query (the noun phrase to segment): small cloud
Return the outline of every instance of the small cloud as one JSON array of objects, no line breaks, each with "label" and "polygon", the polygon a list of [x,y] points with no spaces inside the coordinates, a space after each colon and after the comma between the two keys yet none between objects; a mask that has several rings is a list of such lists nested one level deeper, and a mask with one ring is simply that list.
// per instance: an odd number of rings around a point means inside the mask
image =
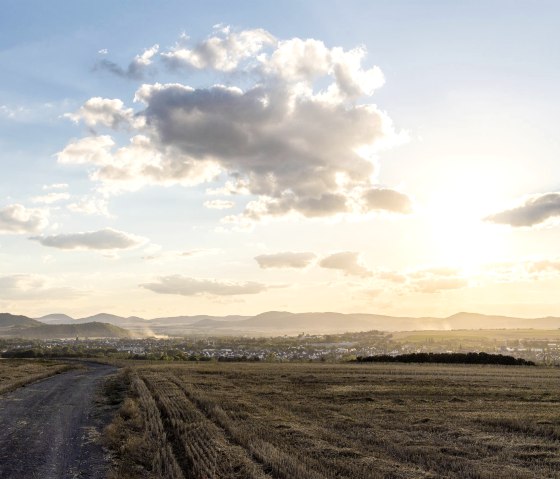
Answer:
[{"label": "small cloud", "polygon": [[143,251],[147,254],[141,258],[149,261],[153,260],[158,261],[176,261],[181,258],[185,259],[208,255],[217,254],[221,250],[215,249],[195,249],[183,251],[177,250],[165,251],[161,251],[161,246],[157,245],[150,245]]},{"label": "small cloud", "polygon": [[118,76],[124,78],[139,80],[143,78],[145,71],[153,62],[153,57],[158,53],[159,45],[155,44],[152,47],[145,49],[143,53],[136,55],[126,68],[124,68],[109,60],[105,59],[98,61],[94,69],[105,70]]},{"label": "small cloud", "polygon": [[20,204],[13,204],[0,209],[0,234],[22,234],[35,233],[45,228],[48,223],[48,212],[38,209],[29,209]]},{"label": "small cloud", "polygon": [[70,250],[111,250],[128,249],[136,247],[147,241],[143,238],[109,228],[103,230],[70,234],[63,234],[47,236],[31,237],[30,239],[38,242],[44,246]]},{"label": "small cloud", "polygon": [[376,272],[376,277],[382,280],[383,280],[395,283],[404,283],[407,281],[407,277],[405,275],[392,271],[382,271],[377,273]]},{"label": "small cloud", "polygon": [[236,204],[232,201],[222,200],[209,200],[203,203],[206,208],[213,209],[219,209],[217,210],[229,209],[233,208]]},{"label": "small cloud", "polygon": [[99,215],[107,217],[112,217],[108,209],[108,203],[107,199],[103,198],[88,197],[84,197],[76,202],[69,204],[67,207],[69,211],[90,215]]},{"label": "small cloud", "polygon": [[362,198],[366,211],[377,210],[382,210],[397,213],[406,214],[412,212],[412,202],[408,196],[395,190],[384,188],[372,188],[363,193]]},{"label": "small cloud", "polygon": [[551,218],[560,216],[560,193],[553,192],[540,195],[536,195],[529,198],[521,205],[514,208],[502,211],[484,218],[487,221],[500,224],[507,224],[514,227],[529,227],[540,224]]},{"label": "small cloud", "polygon": [[54,189],[55,190],[66,189],[70,186],[66,183],[54,183],[56,184],[44,185],[43,185],[42,189],[45,190],[50,190]]},{"label": "small cloud", "polygon": [[469,286],[469,282],[466,278],[462,277],[460,271],[454,268],[438,267],[440,268],[428,268],[414,271],[407,273],[409,288],[413,291],[423,293],[437,293],[444,290],[459,289]]},{"label": "small cloud", "polygon": [[65,192],[52,192],[45,195],[37,196],[32,198],[31,200],[33,203],[52,204],[58,202],[67,200],[70,198],[70,194]]},{"label": "small cloud", "polygon": [[322,259],[319,264],[323,268],[340,270],[347,275],[359,276],[364,277],[371,276],[372,273],[362,264],[358,253],[354,252],[339,252],[328,256]]},{"label": "small cloud", "polygon": [[98,49],[98,54],[103,55],[105,55],[109,53],[108,49],[104,48],[99,50]]},{"label": "small cloud", "polygon": [[224,296],[255,294],[265,291],[268,288],[263,284],[255,282],[236,282],[212,279],[200,279],[176,275],[160,277],[156,282],[142,284],[139,286],[160,294],[169,294],[185,296],[197,296],[201,295]]},{"label": "small cloud", "polygon": [[316,258],[316,254],[309,252],[280,252],[280,253],[260,255],[254,258],[262,269],[277,268],[305,268]]},{"label": "small cloud", "polygon": [[430,278],[426,278],[415,281],[412,285],[414,291],[425,293],[435,293],[440,292],[443,290],[458,289],[467,287],[469,283],[467,279],[459,277],[451,277],[443,278],[434,277]]}]

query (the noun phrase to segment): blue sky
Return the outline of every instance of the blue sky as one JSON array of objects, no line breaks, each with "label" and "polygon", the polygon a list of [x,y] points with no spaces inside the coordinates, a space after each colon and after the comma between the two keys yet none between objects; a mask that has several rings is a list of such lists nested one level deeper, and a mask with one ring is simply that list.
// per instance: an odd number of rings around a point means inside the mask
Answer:
[{"label": "blue sky", "polygon": [[[359,311],[417,315],[448,314],[464,309],[525,316],[555,314],[560,270],[557,218],[560,214],[558,117],[560,60],[557,54],[559,9],[557,2],[406,2],[402,1],[196,2],[60,2],[4,1],[0,21],[0,261],[1,308],[33,315],[59,311],[78,315],[104,311],[138,315],[255,313],[270,309]],[[247,131],[255,145],[236,156],[223,135],[236,133],[246,120],[225,111],[204,120],[209,126],[196,136],[192,117],[183,123],[187,103],[170,104],[173,95],[191,99],[185,87],[208,93],[214,84],[223,84],[229,102],[265,82],[264,101],[279,93],[270,85],[279,81],[289,85],[281,91],[302,106],[301,117],[288,117]],[[232,65],[219,64],[196,49],[210,38],[243,38],[264,43]],[[321,75],[304,79],[296,70],[288,74],[297,50],[289,48],[275,64],[271,59],[276,48],[313,38],[322,44],[331,66],[318,66],[310,56],[296,60]],[[60,154],[84,138],[94,139],[96,151],[114,153],[136,137],[149,138],[152,146],[97,162],[74,153],[61,160]],[[184,166],[181,154],[192,160],[190,179],[167,170],[159,179],[137,171],[135,155],[145,154],[145,164]],[[106,65],[123,69],[157,43],[158,47],[136,77],[114,74]],[[125,122],[114,127],[82,107],[92,98]],[[127,183],[109,181],[100,169],[125,161]],[[145,104],[132,101],[140,86],[180,84],[180,89],[149,90]],[[336,71],[342,65],[360,93],[345,91]],[[373,134],[366,162],[352,154],[366,143]],[[338,164],[353,180],[334,185]],[[338,130],[344,112],[354,126],[345,133]],[[306,108],[311,105],[328,113],[313,120]],[[340,151],[327,151],[327,142],[339,135]],[[366,51],[356,67],[350,53],[361,47]],[[378,66],[385,82],[370,89]],[[240,180],[233,195],[222,190],[226,183]],[[285,155],[304,144],[299,161]],[[372,108],[362,121],[353,116],[370,104]],[[149,121],[147,125],[132,124],[131,116]],[[382,122],[375,134],[366,122]],[[213,166],[220,175],[202,179]],[[179,115],[176,123],[166,121],[168,114]],[[171,67],[168,54],[180,65]],[[322,98],[331,81],[334,89]]]}]

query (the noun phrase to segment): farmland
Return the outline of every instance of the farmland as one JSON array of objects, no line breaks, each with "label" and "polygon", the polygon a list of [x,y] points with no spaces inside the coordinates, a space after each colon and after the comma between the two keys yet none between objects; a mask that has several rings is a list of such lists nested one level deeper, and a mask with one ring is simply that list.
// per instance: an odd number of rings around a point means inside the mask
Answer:
[{"label": "farmland", "polygon": [[10,360],[4,359],[0,361],[0,394],[7,392],[29,383],[42,379],[69,369],[72,367],[67,364],[58,363],[51,361]]},{"label": "farmland", "polygon": [[560,402],[560,370],[549,368],[455,365],[256,363],[135,364],[124,371],[112,387],[126,386],[126,396],[113,422],[106,430],[105,439],[116,455],[111,478],[341,478],[415,478],[419,477],[512,478],[560,477],[560,418],[557,413]]}]

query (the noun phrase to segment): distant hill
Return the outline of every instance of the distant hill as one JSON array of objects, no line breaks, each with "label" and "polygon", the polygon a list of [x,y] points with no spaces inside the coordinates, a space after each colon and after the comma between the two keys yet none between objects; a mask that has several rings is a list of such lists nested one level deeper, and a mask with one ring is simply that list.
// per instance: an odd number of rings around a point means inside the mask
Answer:
[{"label": "distant hill", "polygon": [[275,335],[304,333],[336,333],[373,330],[388,331],[401,331],[475,329],[560,329],[560,317],[548,317],[531,319],[463,312],[458,313],[445,318],[427,317],[402,317],[361,313],[345,314],[334,312],[321,312],[293,313],[285,311],[270,311],[253,316],[232,315],[226,316],[197,315],[154,318],[149,320],[134,316],[125,317],[104,313],[77,319],[61,314],[48,315],[37,319],[48,324],[62,324],[75,325],[96,322],[108,323],[134,332],[140,335],[152,336],[163,335],[186,335],[190,334],[209,335],[213,334],[226,335]]},{"label": "distant hill", "polygon": [[127,338],[135,336],[130,331],[107,323],[96,322],[92,322],[80,324],[46,324],[36,320],[23,316],[18,316],[7,313],[0,313],[0,337],[14,337],[32,339],[62,339],[79,337],[82,338]]},{"label": "distant hill", "polygon": [[133,334],[125,329],[106,323],[94,322],[81,324],[71,325],[44,325],[23,329],[13,335],[21,338],[46,339],[59,339],[74,338],[78,337],[82,339],[87,338],[128,338],[133,337]]},{"label": "distant hill", "polygon": [[20,327],[22,328],[25,327],[41,326],[40,322],[22,315],[14,315],[7,313],[0,313],[0,331],[5,328]]},{"label": "distant hill", "polygon": [[75,323],[75,320],[71,317],[65,314],[59,313],[55,313],[53,314],[49,314],[35,319],[45,324],[68,324]]}]

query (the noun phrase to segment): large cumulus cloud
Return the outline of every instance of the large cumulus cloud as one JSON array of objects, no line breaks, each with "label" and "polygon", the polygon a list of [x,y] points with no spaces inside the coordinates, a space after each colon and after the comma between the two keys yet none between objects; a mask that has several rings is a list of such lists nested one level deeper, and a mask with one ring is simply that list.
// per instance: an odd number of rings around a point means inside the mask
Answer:
[{"label": "large cumulus cloud", "polygon": [[[182,83],[144,84],[137,89],[135,99],[143,108],[134,113],[119,99],[92,98],[70,118],[83,121],[90,128],[122,129],[130,131],[129,144],[119,145],[111,134],[89,136],[69,143],[58,155],[59,162],[93,165],[92,178],[101,183],[105,191],[133,190],[148,184],[174,184],[193,185],[226,176],[229,194],[247,194],[252,197],[242,214],[229,220],[257,221],[262,218],[293,213],[309,217],[317,217],[352,212],[364,213],[375,210],[403,213],[410,212],[410,199],[402,193],[376,185],[376,158],[380,150],[402,140],[402,136],[396,132],[388,115],[370,101],[370,96],[385,82],[379,67],[363,68],[366,51],[361,47],[346,51],[339,47],[329,48],[320,40],[302,39],[279,40],[262,29],[233,32],[228,28],[219,28],[207,39],[190,47],[184,38],[173,48],[160,54],[164,64],[203,73],[209,77],[216,74],[228,75],[228,85],[218,84],[196,88]],[[147,60],[152,62],[155,52]]]}]

